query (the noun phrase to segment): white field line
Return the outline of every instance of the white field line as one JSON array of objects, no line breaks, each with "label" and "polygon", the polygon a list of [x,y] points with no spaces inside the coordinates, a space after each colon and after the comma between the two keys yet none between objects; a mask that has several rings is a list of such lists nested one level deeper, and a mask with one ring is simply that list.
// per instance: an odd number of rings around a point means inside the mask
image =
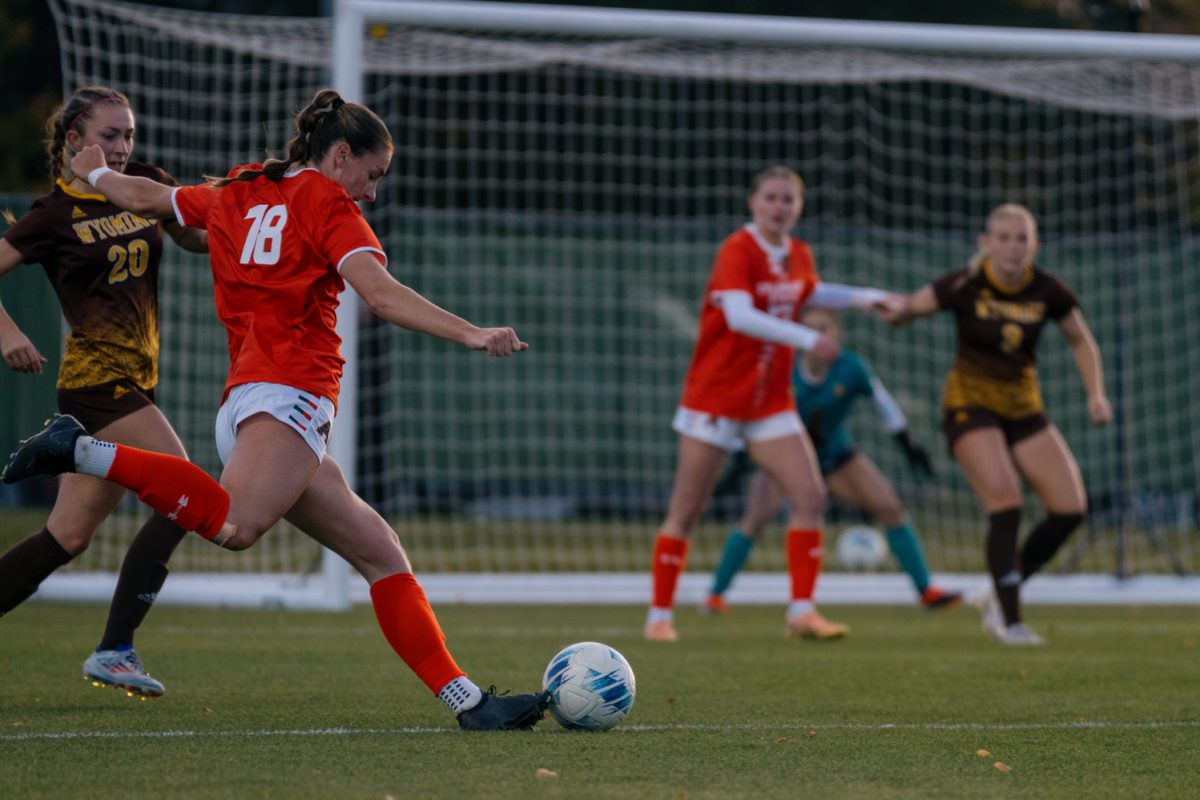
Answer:
[{"label": "white field line", "polygon": [[[1078,721],[1051,723],[836,723],[726,724],[633,724],[621,726],[609,734],[657,732],[692,731],[734,732],[739,731],[876,731],[883,732],[897,730],[937,731],[1146,730],[1200,728],[1200,720],[1130,722]],[[329,728],[213,731],[189,730],[155,731],[76,731],[0,734],[0,742],[17,742],[43,740],[98,739],[122,739],[323,737],[439,734],[456,733],[456,728],[447,727],[363,728],[333,727]]]}]

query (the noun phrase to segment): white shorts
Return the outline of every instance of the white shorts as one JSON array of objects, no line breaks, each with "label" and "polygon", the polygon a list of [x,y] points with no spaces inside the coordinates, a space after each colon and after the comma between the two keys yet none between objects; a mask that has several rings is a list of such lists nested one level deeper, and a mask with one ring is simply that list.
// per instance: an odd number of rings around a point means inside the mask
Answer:
[{"label": "white shorts", "polygon": [[697,411],[679,406],[672,422],[673,429],[680,434],[699,440],[730,452],[744,449],[747,441],[764,441],[802,433],[804,428],[798,414],[793,411],[785,411],[755,420],[738,420]]},{"label": "white shorts", "polygon": [[306,442],[320,462],[326,453],[329,434],[334,417],[334,405],[328,398],[318,397],[312,393],[284,385],[268,383],[248,383],[234,387],[219,410],[216,419],[215,437],[219,456],[224,465],[232,453],[239,425],[253,414],[267,413],[295,430]]}]

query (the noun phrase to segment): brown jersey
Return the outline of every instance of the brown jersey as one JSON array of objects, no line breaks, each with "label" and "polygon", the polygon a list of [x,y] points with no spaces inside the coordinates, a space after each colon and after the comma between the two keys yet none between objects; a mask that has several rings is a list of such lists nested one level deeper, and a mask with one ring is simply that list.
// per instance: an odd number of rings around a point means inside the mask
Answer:
[{"label": "brown jersey", "polygon": [[[41,263],[54,289],[70,329],[57,381],[58,389],[78,389],[121,379],[131,380],[144,389],[155,387],[158,377],[158,271],[162,248],[162,224],[122,210],[94,190],[78,192],[59,179],[50,193],[37,199],[27,213],[3,235],[22,256],[23,263]],[[124,174],[145,177],[174,187],[174,179],[159,167],[129,162]]]},{"label": "brown jersey", "polygon": [[1038,268],[1030,267],[1020,287],[1007,288],[991,277],[990,265],[986,262],[973,275],[967,267],[951,272],[934,281],[932,285],[939,307],[954,312],[957,334],[957,349],[955,362],[946,380],[942,401],[944,409],[983,408],[1007,419],[1017,419],[1042,412],[1044,408],[1036,368],[1035,354],[1038,339],[1047,320],[1061,321],[1077,306],[1077,299],[1057,278]]}]

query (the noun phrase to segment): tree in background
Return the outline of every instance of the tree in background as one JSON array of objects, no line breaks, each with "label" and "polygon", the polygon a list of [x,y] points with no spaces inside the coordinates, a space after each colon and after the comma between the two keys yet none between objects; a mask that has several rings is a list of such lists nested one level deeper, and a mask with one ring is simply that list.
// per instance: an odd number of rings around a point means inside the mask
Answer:
[{"label": "tree in background", "polygon": [[56,36],[50,11],[44,0],[6,0],[0,7],[0,97],[4,98],[4,112],[0,116],[0,194],[11,192],[46,192],[50,185],[43,126],[57,105],[62,102],[61,79]]}]

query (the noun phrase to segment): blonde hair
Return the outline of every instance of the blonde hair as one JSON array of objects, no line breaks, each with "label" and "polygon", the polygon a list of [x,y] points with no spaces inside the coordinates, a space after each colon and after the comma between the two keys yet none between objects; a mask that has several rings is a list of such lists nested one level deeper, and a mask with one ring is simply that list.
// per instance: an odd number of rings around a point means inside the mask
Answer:
[{"label": "blonde hair", "polygon": [[793,182],[798,193],[803,194],[806,186],[799,174],[790,167],[783,165],[773,165],[758,172],[752,181],[749,196],[753,196],[767,180],[775,178],[784,178]]},{"label": "blonde hair", "polygon": [[[1038,230],[1036,221],[1032,213],[1023,205],[1016,203],[1004,203],[994,208],[989,214],[985,223],[985,231],[989,230],[994,222],[1002,218],[1019,219],[1025,222],[1033,239],[1037,240]],[[972,277],[979,273],[987,254],[980,248],[968,263],[968,276]]]}]

